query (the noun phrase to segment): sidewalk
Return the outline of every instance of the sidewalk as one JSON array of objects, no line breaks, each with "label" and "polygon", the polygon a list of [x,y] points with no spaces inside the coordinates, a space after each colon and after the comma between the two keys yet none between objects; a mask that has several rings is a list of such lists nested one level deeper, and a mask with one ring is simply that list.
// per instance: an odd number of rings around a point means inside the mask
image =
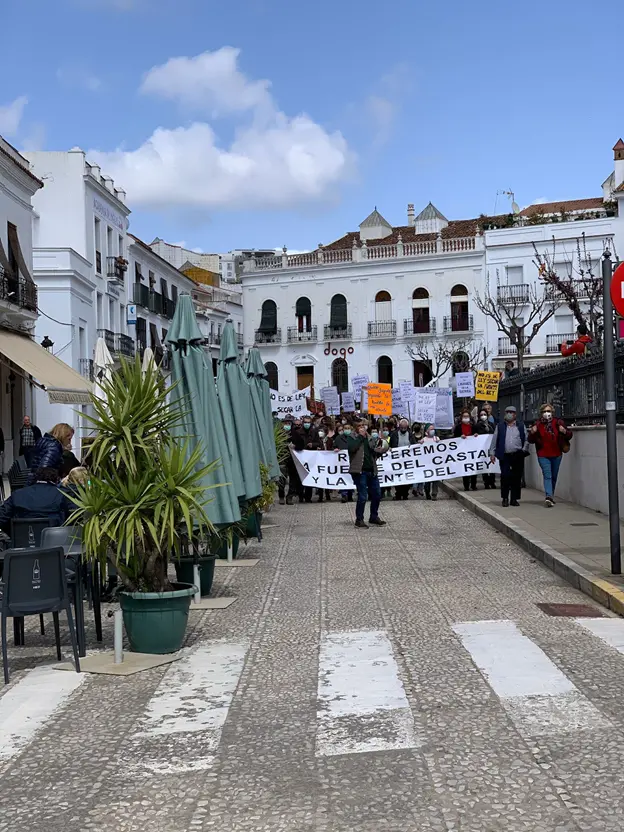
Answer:
[{"label": "sidewalk", "polygon": [[445,481],[440,485],[449,495],[511,539],[571,584],[618,614],[624,616],[624,576],[611,575],[608,516],[564,501],[558,502],[552,509],[545,508],[543,494],[533,489],[523,489],[520,507],[502,508],[499,490],[484,490],[480,482],[478,492],[465,492],[461,481]]}]

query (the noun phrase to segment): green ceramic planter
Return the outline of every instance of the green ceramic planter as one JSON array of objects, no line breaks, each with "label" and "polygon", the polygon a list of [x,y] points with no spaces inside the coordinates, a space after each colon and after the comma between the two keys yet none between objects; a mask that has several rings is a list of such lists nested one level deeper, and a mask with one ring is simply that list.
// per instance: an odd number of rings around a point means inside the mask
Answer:
[{"label": "green ceramic planter", "polygon": [[[216,555],[199,558],[200,580],[200,590],[202,598],[210,595],[213,582]],[[194,584],[194,566],[192,558],[182,558],[174,562],[176,571],[176,575],[179,582],[185,584]]]},{"label": "green ceramic planter", "polygon": [[[227,559],[227,541],[222,541],[214,550],[216,555],[220,559]],[[232,552],[233,558],[236,558],[239,549],[240,541],[239,537],[237,535],[233,535],[232,548]]]},{"label": "green ceramic planter", "polygon": [[190,604],[196,588],[191,584],[174,584],[174,591],[158,593],[123,592],[119,594],[124,624],[131,648],[135,652],[154,654],[165,654],[175,652],[181,648],[186,630]]},{"label": "green ceramic planter", "polygon": [[261,537],[261,533],[260,529],[263,516],[261,512],[256,512],[249,515],[247,519],[246,532],[248,537]]}]

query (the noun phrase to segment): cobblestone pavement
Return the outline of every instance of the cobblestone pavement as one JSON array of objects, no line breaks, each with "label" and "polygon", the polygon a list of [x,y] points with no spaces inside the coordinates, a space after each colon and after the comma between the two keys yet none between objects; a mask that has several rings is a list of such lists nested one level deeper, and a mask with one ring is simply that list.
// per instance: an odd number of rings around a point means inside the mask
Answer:
[{"label": "cobblestone pavement", "polygon": [[313,832],[566,832],[623,829],[624,621],[599,615],[586,619],[547,617],[537,603],[592,603],[454,501],[383,503],[384,528],[353,529],[353,506],[335,503],[274,508],[262,547],[251,546],[241,554],[262,558],[255,568],[217,569],[217,593],[239,598],[228,610],[192,613],[187,652],[179,662],[125,678],[66,673],[33,667],[53,660],[53,638],[39,636],[33,621],[26,634],[27,647],[11,649],[12,685],[0,690],[0,830],[149,832]]}]

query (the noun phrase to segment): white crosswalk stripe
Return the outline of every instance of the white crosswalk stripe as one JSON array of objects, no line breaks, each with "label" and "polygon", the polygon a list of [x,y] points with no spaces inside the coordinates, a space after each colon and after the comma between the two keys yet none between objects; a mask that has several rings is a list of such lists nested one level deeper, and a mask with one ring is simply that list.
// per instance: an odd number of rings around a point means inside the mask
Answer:
[{"label": "white crosswalk stripe", "polygon": [[465,648],[519,729],[530,736],[553,734],[588,728],[606,727],[610,724],[542,650],[520,631],[514,622],[505,620],[457,623],[452,628],[460,637]]},{"label": "white crosswalk stripe", "polygon": [[384,751],[417,747],[420,743],[415,733],[413,716],[406,697],[388,636],[383,631],[331,632],[322,638],[319,665],[316,756],[325,756]]},{"label": "white crosswalk stripe", "polygon": [[579,618],[575,620],[579,625],[622,654],[624,654],[624,619],[618,618]]}]

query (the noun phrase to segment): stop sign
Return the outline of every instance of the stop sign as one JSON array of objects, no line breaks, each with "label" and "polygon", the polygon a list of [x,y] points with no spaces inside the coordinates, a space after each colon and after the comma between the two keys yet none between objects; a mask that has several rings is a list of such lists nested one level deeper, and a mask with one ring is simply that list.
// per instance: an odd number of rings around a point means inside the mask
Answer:
[{"label": "stop sign", "polygon": [[610,290],[611,297],[614,308],[619,315],[624,317],[624,262],[618,266],[613,274],[611,281]]}]

